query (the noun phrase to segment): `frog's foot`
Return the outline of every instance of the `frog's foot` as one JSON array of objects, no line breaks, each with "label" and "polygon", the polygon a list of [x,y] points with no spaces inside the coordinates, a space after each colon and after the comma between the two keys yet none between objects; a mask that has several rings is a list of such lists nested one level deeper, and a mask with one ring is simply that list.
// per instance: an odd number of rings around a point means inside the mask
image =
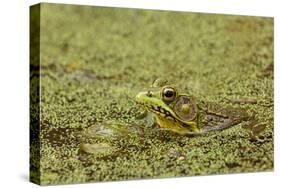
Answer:
[{"label": "frog's foot", "polygon": [[126,137],[136,135],[143,134],[143,131],[141,127],[133,123],[128,123],[117,121],[113,120],[115,121],[110,120],[112,121],[108,121],[95,124],[85,130],[83,136],[86,137],[97,139],[106,139],[116,137]]},{"label": "frog's foot", "polygon": [[100,139],[109,138],[114,136],[119,135],[118,133],[116,124],[112,124],[107,122],[100,122],[102,123],[98,123],[94,124],[85,130],[83,132],[83,138],[91,138]]},{"label": "frog's foot", "polygon": [[140,115],[136,117],[132,123],[134,125],[140,127],[156,127],[155,118],[152,113],[147,113],[147,111],[144,111],[144,112],[140,114]]},{"label": "frog's foot", "polygon": [[246,129],[246,130],[249,134],[249,135],[252,139],[256,139],[264,132],[266,128],[266,124],[264,123],[260,123],[255,119],[251,119],[251,120],[242,125],[242,128]]}]

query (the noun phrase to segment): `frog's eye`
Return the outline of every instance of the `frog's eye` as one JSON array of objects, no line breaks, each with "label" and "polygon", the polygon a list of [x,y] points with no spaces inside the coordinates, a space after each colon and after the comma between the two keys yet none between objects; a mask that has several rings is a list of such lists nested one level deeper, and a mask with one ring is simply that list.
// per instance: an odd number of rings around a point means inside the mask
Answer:
[{"label": "frog's eye", "polygon": [[164,87],[162,90],[161,94],[163,101],[167,102],[171,102],[176,98],[177,94],[176,90],[172,87],[170,86],[166,86],[168,87]]}]

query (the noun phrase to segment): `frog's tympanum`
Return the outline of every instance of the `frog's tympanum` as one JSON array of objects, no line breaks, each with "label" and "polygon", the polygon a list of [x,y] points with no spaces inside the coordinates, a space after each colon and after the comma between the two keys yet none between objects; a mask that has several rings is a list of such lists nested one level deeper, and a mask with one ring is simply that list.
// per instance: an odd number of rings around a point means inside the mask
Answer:
[{"label": "frog's tympanum", "polygon": [[158,79],[154,81],[151,87],[144,91],[137,94],[136,99],[137,102],[145,107],[146,109],[154,114],[156,122],[159,126],[161,128],[170,130],[181,135],[198,135],[212,131],[216,131],[224,129],[240,123],[248,119],[247,113],[244,111],[230,107],[223,107],[216,104],[201,102],[196,101],[193,97],[186,94],[180,93],[174,86],[169,84],[166,80]]}]

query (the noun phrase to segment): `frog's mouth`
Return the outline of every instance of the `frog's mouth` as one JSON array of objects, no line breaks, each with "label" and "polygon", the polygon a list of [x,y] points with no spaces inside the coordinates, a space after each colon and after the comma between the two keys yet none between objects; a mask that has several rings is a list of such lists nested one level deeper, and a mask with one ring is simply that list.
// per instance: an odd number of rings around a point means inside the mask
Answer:
[{"label": "frog's mouth", "polygon": [[155,96],[156,94],[152,92],[140,92],[136,97],[136,102],[141,105],[145,107],[148,110],[158,115],[160,115],[163,117],[165,117],[170,116],[175,117],[175,115],[171,110],[169,106],[161,100]]}]

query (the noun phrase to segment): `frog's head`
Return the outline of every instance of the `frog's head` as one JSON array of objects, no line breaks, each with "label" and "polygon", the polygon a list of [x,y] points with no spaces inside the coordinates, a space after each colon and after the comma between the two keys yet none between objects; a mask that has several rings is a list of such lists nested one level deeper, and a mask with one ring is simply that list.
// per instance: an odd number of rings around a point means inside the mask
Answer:
[{"label": "frog's head", "polygon": [[184,94],[180,94],[174,86],[169,84],[166,80],[161,79],[157,79],[153,82],[152,86],[145,91],[138,93],[136,97],[136,101],[140,104],[146,107],[149,111],[153,112],[157,116],[161,116],[162,118],[166,118],[171,117],[178,120],[182,122],[187,122],[196,118],[197,112],[197,106],[194,100],[188,96]]}]

